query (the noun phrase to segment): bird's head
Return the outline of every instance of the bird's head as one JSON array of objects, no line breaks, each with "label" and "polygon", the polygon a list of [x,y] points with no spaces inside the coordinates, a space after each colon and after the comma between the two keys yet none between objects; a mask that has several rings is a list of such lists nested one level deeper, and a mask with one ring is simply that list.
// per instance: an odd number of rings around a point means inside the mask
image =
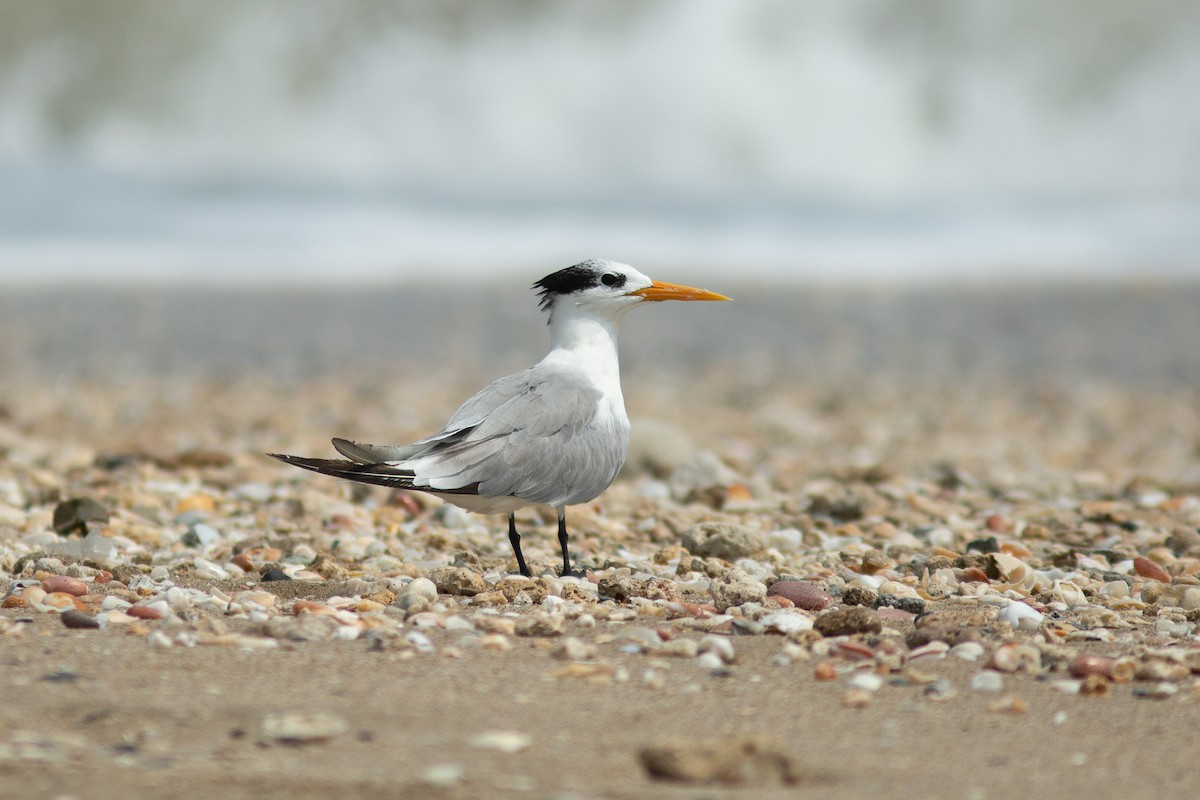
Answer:
[{"label": "bird's head", "polygon": [[684,300],[724,301],[730,298],[706,290],[655,281],[628,265],[602,259],[590,259],[546,276],[534,284],[541,298],[541,308],[553,317],[555,310],[565,304],[618,318],[635,305],[647,301]]}]

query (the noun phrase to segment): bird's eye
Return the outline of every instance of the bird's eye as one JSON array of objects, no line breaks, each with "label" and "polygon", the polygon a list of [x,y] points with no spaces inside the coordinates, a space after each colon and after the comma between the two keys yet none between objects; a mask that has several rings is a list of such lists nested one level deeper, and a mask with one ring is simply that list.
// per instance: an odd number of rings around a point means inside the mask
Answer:
[{"label": "bird's eye", "polygon": [[602,275],[600,281],[606,286],[613,286],[618,282],[617,276],[611,273],[606,273]]}]

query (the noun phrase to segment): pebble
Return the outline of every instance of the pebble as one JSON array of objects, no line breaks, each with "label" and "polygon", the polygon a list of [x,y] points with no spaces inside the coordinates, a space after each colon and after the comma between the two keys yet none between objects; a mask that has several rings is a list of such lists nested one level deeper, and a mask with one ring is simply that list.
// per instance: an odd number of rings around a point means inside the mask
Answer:
[{"label": "pebble", "polygon": [[697,785],[718,785],[762,788],[795,784],[803,779],[804,772],[780,742],[760,737],[734,737],[720,739],[676,739],[645,746],[638,753],[640,764],[652,779]]},{"label": "pebble", "polygon": [[443,594],[461,596],[473,596],[488,589],[486,582],[480,574],[467,568],[447,566],[434,570],[427,579],[435,586],[438,593]]},{"label": "pebble", "polygon": [[65,627],[75,629],[97,629],[101,627],[100,622],[91,616],[85,613],[72,608],[65,611],[60,615],[61,621]]},{"label": "pebble", "polygon": [[530,637],[551,637],[560,635],[565,627],[565,617],[558,615],[550,615],[543,612],[537,612],[520,616],[516,621],[514,627],[514,633],[519,636]]},{"label": "pebble", "polygon": [[732,568],[712,580],[708,590],[717,611],[721,613],[732,607],[739,606],[749,602],[763,602],[767,596],[767,588],[763,583],[752,578],[739,568]]},{"label": "pebble", "polygon": [[846,606],[858,606],[873,607],[878,603],[879,597],[877,593],[872,589],[861,585],[851,585],[846,588],[841,597],[841,603]]},{"label": "pebble", "polygon": [[213,513],[215,509],[215,502],[211,496],[204,494],[196,494],[181,499],[177,504],[175,510],[177,517],[189,514],[195,515],[202,519]]},{"label": "pebble", "polygon": [[732,562],[742,558],[750,558],[765,551],[765,542],[761,534],[743,526],[721,523],[704,522],[693,525],[684,532],[681,545],[691,554],[705,558],[712,557]]},{"label": "pebble", "polygon": [[882,624],[873,610],[859,606],[853,606],[829,611],[816,618],[814,628],[824,636],[828,637],[866,633],[879,633],[882,629]]}]

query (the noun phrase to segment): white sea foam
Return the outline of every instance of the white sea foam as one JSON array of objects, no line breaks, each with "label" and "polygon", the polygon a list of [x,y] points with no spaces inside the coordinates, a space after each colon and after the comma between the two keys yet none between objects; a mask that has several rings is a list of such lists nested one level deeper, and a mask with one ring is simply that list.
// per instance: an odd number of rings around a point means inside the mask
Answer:
[{"label": "white sea foam", "polygon": [[1200,106],[1191,99],[1200,74],[1200,12],[1166,0],[1135,6],[969,0],[910,9],[900,4],[678,0],[633,4],[362,4],[261,0],[257,2],[125,7],[116,1],[85,17],[14,5],[0,40],[0,183],[0,278],[53,279],[65,276],[323,280],[405,277],[428,270],[491,271],[602,254],[637,263],[686,263],[701,271],[737,267],[766,275],[832,278],[1044,275],[1200,274]]}]

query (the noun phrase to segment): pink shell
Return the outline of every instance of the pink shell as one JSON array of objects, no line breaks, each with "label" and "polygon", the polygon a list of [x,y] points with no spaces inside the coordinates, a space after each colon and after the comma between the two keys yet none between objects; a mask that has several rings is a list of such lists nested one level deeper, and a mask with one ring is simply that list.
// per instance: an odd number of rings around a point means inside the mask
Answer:
[{"label": "pink shell", "polygon": [[1172,579],[1170,575],[1162,566],[1151,560],[1145,557],[1139,556],[1134,559],[1133,563],[1134,571],[1140,576],[1148,579],[1166,583],[1170,583]]},{"label": "pink shell", "polygon": [[777,596],[782,597],[792,602],[796,607],[810,611],[822,610],[831,604],[832,600],[831,596],[818,585],[802,581],[780,581],[775,583],[769,588],[767,593],[768,597]]},{"label": "pink shell", "polygon": [[72,595],[77,597],[88,594],[88,585],[83,581],[73,577],[62,575],[53,575],[46,578],[42,581],[42,588],[48,593],[53,593],[60,592]]}]

